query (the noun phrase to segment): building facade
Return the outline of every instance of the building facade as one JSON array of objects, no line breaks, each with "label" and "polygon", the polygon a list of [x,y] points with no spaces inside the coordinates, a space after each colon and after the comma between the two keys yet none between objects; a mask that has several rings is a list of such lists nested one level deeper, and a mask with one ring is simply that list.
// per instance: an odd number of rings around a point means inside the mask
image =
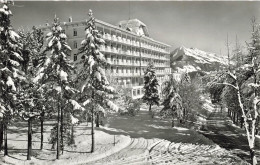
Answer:
[{"label": "building facade", "polygon": [[[145,24],[140,21],[136,19],[132,19],[134,20],[121,21],[117,26],[104,22],[100,20],[96,20],[96,24],[97,28],[102,34],[106,44],[101,47],[101,50],[107,60],[107,62],[111,64],[106,70],[109,76],[115,80],[118,84],[126,88],[131,88],[131,94],[133,98],[141,98],[143,94],[143,80],[144,72],[146,68],[149,61],[153,61],[155,65],[156,69],[156,74],[160,85],[165,80],[169,79],[169,74],[171,74],[170,63],[170,46],[161,42],[155,40],[149,37],[148,29]],[[85,36],[86,21],[73,22],[71,17],[68,22],[62,23],[63,28],[68,38],[68,43],[72,49],[71,54],[71,58],[75,63],[81,59],[77,53],[81,43]],[[43,30],[48,31],[49,27],[48,24],[46,27],[42,27]]]}]

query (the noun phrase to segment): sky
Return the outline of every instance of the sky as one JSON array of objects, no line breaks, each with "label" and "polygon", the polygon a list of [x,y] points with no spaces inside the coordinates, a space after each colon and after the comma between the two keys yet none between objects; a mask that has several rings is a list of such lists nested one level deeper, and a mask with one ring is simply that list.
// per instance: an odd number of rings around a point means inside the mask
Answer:
[{"label": "sky", "polygon": [[242,1],[16,1],[14,6],[10,7],[13,13],[12,22],[13,27],[17,29],[18,27],[30,28],[34,25],[38,26],[40,25],[44,26],[47,20],[50,24],[52,22],[55,14],[59,17],[62,22],[68,22],[68,18],[72,15],[73,21],[79,21],[88,19],[87,13],[89,9],[92,9],[95,17],[100,20],[107,22],[111,24],[115,24],[122,20],[132,19],[136,18],[145,23],[152,38],[170,45],[172,50],[180,46],[193,47],[202,50],[219,54],[226,55],[227,49],[226,45],[227,33],[229,37],[230,49],[232,50],[235,44],[236,34],[240,45],[245,46],[245,41],[250,42],[251,28],[251,19],[254,15],[260,23],[260,2],[254,1],[240,2]]}]

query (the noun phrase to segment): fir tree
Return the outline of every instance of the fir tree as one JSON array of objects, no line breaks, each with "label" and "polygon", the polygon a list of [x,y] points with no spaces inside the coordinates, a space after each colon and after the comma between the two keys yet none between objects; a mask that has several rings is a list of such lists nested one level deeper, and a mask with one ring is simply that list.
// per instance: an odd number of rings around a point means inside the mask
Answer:
[{"label": "fir tree", "polygon": [[32,122],[34,119],[39,117],[41,112],[38,110],[43,109],[43,97],[42,90],[40,90],[40,86],[34,83],[33,79],[36,75],[36,65],[34,65],[35,61],[39,55],[42,47],[43,47],[43,35],[42,31],[34,27],[33,26],[33,31],[29,32],[19,31],[20,39],[19,41],[22,45],[21,50],[23,61],[21,61],[21,69],[24,74],[24,79],[19,82],[20,86],[18,96],[18,106],[17,106],[19,110],[18,114],[22,117],[22,119],[28,122],[28,143],[27,156],[27,160],[31,160],[32,146]]},{"label": "fir tree", "polygon": [[163,83],[163,88],[162,92],[164,99],[163,103],[161,104],[164,106],[160,113],[163,117],[172,117],[172,127],[174,127],[174,118],[177,117],[178,119],[182,119],[183,117],[183,112],[182,99],[179,94],[178,92],[179,92],[178,82],[173,78],[173,75],[171,75],[169,80]]},{"label": "fir tree", "polygon": [[21,52],[19,51],[21,46],[18,42],[19,36],[12,28],[10,18],[12,15],[12,13],[8,6],[11,1],[5,1],[7,0],[1,2],[0,6],[0,78],[1,76],[0,83],[0,107],[1,127],[0,140],[2,145],[2,133],[4,129],[5,144],[4,147],[4,155],[8,155],[7,136],[7,126],[9,122],[12,117],[15,110],[15,103],[17,100],[16,94],[17,92],[17,80],[22,78],[21,73],[19,70],[20,62],[23,58],[21,56]]},{"label": "fir tree", "polygon": [[159,101],[158,86],[159,86],[155,71],[155,68],[153,62],[149,62],[149,63],[144,75],[144,96],[142,97],[143,101],[149,105],[149,112],[151,112],[151,109],[152,105],[156,105],[159,106]]},{"label": "fir tree", "polygon": [[94,114],[96,113],[98,119],[99,112],[106,113],[106,107],[116,111],[119,109],[112,101],[109,100],[113,98],[114,88],[110,86],[105,74],[105,68],[108,64],[104,56],[100,50],[101,45],[105,43],[101,35],[96,28],[95,19],[91,10],[90,9],[89,14],[90,19],[87,21],[85,30],[86,34],[85,39],[81,43],[82,47],[79,50],[79,54],[82,54],[82,59],[80,63],[81,64],[79,69],[78,80],[81,92],[81,96],[80,100],[82,100],[84,106],[91,107],[92,126],[91,130],[92,140],[91,152],[94,152]]},{"label": "fir tree", "polygon": [[60,154],[60,150],[64,148],[63,140],[64,124],[63,126],[64,113],[68,114],[70,116],[70,112],[64,112],[65,107],[67,103],[69,103],[71,98],[71,94],[75,93],[76,91],[72,86],[71,80],[71,76],[74,70],[72,63],[68,57],[70,54],[71,49],[68,45],[66,41],[67,37],[62,28],[60,24],[59,19],[55,17],[54,22],[51,28],[51,31],[46,35],[47,41],[47,45],[44,49],[44,53],[47,53],[47,56],[43,57],[42,58],[39,63],[40,68],[38,71],[37,75],[34,79],[34,82],[38,82],[44,86],[52,87],[50,92],[53,94],[53,101],[57,103],[57,120],[56,133],[57,151],[56,158],[59,159]]},{"label": "fir tree", "polygon": [[200,89],[203,88],[200,86],[201,82],[200,80],[199,82],[199,77],[197,74],[191,81],[191,79],[188,73],[184,73],[181,77],[181,80],[179,84],[178,83],[179,90],[179,94],[182,99],[183,115],[183,120],[185,121],[187,120],[192,121],[196,121],[196,117],[195,115],[201,108],[201,101],[200,97],[201,93]]}]

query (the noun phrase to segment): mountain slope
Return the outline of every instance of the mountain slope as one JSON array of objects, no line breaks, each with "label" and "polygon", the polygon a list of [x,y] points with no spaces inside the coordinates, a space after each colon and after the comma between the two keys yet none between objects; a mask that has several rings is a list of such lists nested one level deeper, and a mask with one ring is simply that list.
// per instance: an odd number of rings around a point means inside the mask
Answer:
[{"label": "mountain slope", "polygon": [[199,71],[203,72],[207,72],[221,69],[227,65],[227,59],[222,57],[218,57],[216,54],[208,52],[203,51],[196,48],[186,48],[183,46],[174,50],[171,54],[171,66],[174,72],[195,72]]}]

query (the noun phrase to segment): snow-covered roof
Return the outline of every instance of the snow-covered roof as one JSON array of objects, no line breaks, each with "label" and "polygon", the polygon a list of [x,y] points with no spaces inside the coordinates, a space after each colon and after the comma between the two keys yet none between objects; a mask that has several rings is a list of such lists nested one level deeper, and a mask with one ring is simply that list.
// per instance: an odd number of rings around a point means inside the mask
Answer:
[{"label": "snow-covered roof", "polygon": [[149,35],[147,27],[144,23],[137,19],[133,19],[129,20],[124,20],[119,22],[118,25],[120,27],[126,30],[131,31],[137,34],[138,35],[144,35],[148,37],[149,37]]}]

